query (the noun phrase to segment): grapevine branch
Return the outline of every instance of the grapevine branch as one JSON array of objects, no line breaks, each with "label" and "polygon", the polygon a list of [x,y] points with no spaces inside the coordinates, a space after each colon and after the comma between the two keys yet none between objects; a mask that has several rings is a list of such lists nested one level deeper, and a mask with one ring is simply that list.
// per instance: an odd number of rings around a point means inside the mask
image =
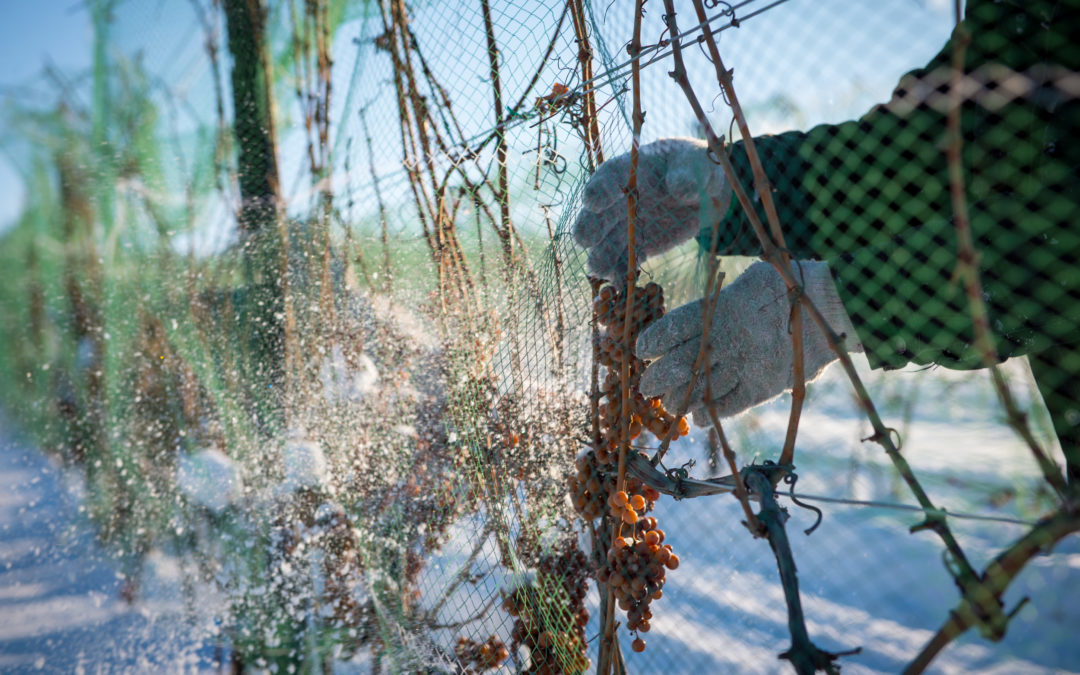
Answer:
[{"label": "grapevine branch", "polygon": [[715,405],[711,403],[710,380],[710,368],[706,360],[706,400],[710,402],[706,405],[707,412],[722,448],[725,459],[728,463],[734,485],[733,493],[743,509],[746,519],[744,523],[748,530],[756,537],[763,536],[766,530],[751,509],[749,502],[749,492],[741,474],[737,467],[735,454],[728,441],[715,410]]},{"label": "grapevine branch", "polygon": [[[870,438],[882,446],[926,513],[924,521],[912,529],[931,529],[942,539],[955,566],[954,577],[961,591],[966,594],[977,582],[978,576],[948,526],[923,489],[881,420],[843,345],[841,337],[834,332],[811,300],[804,294],[785,254],[770,237],[737,176],[720,140],[712,129],[700,103],[688,80],[682,60],[680,40],[676,37],[672,41],[676,67],[671,75],[683,90],[705,132],[711,152],[722,167],[763,248],[763,258],[771,263],[781,275],[794,298],[810,315],[839,359],[874,430]],[[779,226],[773,219],[776,210],[770,208],[771,195],[760,179],[764,173],[741,109],[735,96],[729,71],[724,66],[713,36],[704,34],[710,55],[716,68],[717,78],[732,108],[743,137],[747,155],[753,170],[774,234]],[[672,0],[665,0],[668,28],[673,36],[679,34]],[[797,423],[797,411],[793,411],[782,459],[790,457],[788,445],[792,438],[791,423]],[[693,0],[700,18],[704,19],[704,9],[700,0]],[[801,330],[795,330],[796,316],[792,314],[793,339],[801,335]],[[1000,620],[1000,616],[990,615],[990,621]]]},{"label": "grapevine branch", "polygon": [[1035,439],[996,364],[1000,361],[993,341],[978,268],[978,257],[971,233],[962,160],[961,108],[963,101],[962,84],[966,49],[971,39],[962,20],[960,2],[954,6],[956,25],[953,35],[952,69],[947,116],[947,139],[946,154],[951,201],[957,238],[957,259],[956,276],[963,280],[971,314],[976,347],[990,371],[995,391],[1006,412],[1009,424],[1030,449],[1046,481],[1063,503],[1061,510],[1044,520],[995,559],[978,579],[964,587],[961,601],[945,623],[906,669],[904,673],[921,673],[941,650],[970,627],[975,626],[990,640],[999,640],[1004,636],[1009,622],[1023,603],[1008,614],[1004,614],[1001,596],[1011,581],[1035,554],[1048,549],[1061,538],[1080,529],[1080,520],[1069,497],[1061,471],[1047,456]]},{"label": "grapevine branch", "polygon": [[[585,118],[582,125],[586,136],[586,156],[590,164],[589,169],[594,171],[604,160],[600,139],[595,98],[595,87],[590,87],[583,92]],[[575,36],[578,46],[578,59],[583,83],[587,83],[593,80],[593,72],[592,51],[588,35],[585,14],[582,0],[567,0],[572,9],[572,18]]]},{"label": "grapevine branch", "polygon": [[733,493],[735,485],[733,475],[704,480],[691,479],[683,469],[677,469],[664,473],[655,468],[651,461],[642,454],[634,452],[629,455],[627,461],[627,473],[660,492],[678,499],[686,499],[721,494]]},{"label": "grapevine branch", "polygon": [[[772,193],[771,185],[758,155],[755,144],[731,81],[731,73],[724,66],[713,34],[706,29],[703,34],[719,82],[733,111],[753,173],[754,187],[762,202],[773,240],[777,248],[772,264],[779,270],[782,266],[790,272],[790,257],[786,251],[786,244]],[[790,317],[793,351],[793,388],[789,422],[779,463],[783,465],[790,464],[793,459],[798,426],[805,397],[804,347],[803,342],[802,315],[799,305],[793,302]],[[794,298],[802,295],[802,286],[791,279],[785,278],[789,294]],[[699,22],[704,23],[708,20],[702,0],[693,0]],[[672,35],[679,35],[673,26]]]},{"label": "grapevine branch", "polygon": [[[718,245],[718,231],[714,229],[710,247],[709,268],[705,291],[705,304],[702,316],[702,336],[710,335],[713,316],[724,276],[719,270],[719,262],[715,255]],[[675,413],[678,418],[687,413],[693,391],[700,375],[706,368],[708,357],[708,340],[703,338],[692,370],[692,375],[686,389],[682,400]],[[665,434],[658,449],[650,463],[655,467],[661,463],[676,432],[673,425]],[[681,52],[679,57],[681,62]]]},{"label": "grapevine branch", "polygon": [[[973,626],[986,627],[998,631],[991,634],[999,639],[1004,635],[1005,623],[993,624],[992,616],[1001,614],[1002,596],[1013,580],[1036,555],[1048,553],[1058,541],[1069,535],[1080,531],[1080,513],[1074,508],[1060,511],[1043,520],[1008,549],[997,556],[977,582],[968,588],[957,607],[951,611],[947,621],[905,670],[905,675],[915,675],[922,672],[941,650],[957,637]],[[1004,618],[1006,622],[1015,613],[1016,609]]]},{"label": "grapevine branch", "polygon": [[[638,204],[637,176],[641,130],[644,116],[641,109],[640,80],[640,63],[635,60],[632,72],[632,95],[633,99],[632,132],[629,173],[625,190],[628,204],[626,302],[622,340],[624,345],[629,346],[632,331],[637,267],[635,233]],[[620,376],[621,388],[621,422],[618,464],[617,489],[621,491],[625,490],[626,464],[630,441],[631,398],[630,389],[630,358],[622,359]],[[605,675],[610,672],[614,658],[612,653],[617,647],[614,622],[615,599],[613,586],[609,584],[608,589],[607,615],[599,656],[598,673]],[[641,22],[644,0],[635,0],[635,16],[633,37],[630,48],[632,55],[641,51]],[[621,520],[612,523],[612,540],[618,536]]]},{"label": "grapevine branch", "polygon": [[1066,499],[1067,488],[1061,471],[1050,459],[1034,437],[1027,423],[1026,417],[1014,400],[1008,385],[997,366],[1000,361],[992,336],[978,266],[978,254],[974,246],[968,211],[962,158],[963,142],[960,121],[964,93],[963,89],[965,53],[971,37],[961,19],[960,3],[956,2],[955,11],[956,26],[953,34],[952,75],[950,84],[946,152],[950,193],[957,239],[957,257],[956,276],[963,281],[972,318],[975,345],[990,373],[995,391],[1006,413],[1008,423],[1029,448],[1046,480],[1061,501]]},{"label": "grapevine branch", "polygon": [[[837,356],[855,391],[856,396],[874,431],[869,438],[882,446],[926,514],[924,522],[912,529],[931,529],[942,539],[957,568],[957,583],[964,589],[978,577],[955,537],[921,485],[884,424],[843,343],[842,337],[831,328],[810,298],[801,291],[801,285],[790,266],[781,264],[783,254],[772,241],[758,215],[746,190],[742,185],[720,140],[713,130],[682,66],[680,41],[672,40],[673,54],[681,54],[676,59],[676,69],[670,74],[682,89],[704,130],[713,156],[719,161],[735,194],[763,248],[763,258],[773,264],[791,289],[796,289],[798,302],[822,332],[831,349]],[[719,51],[709,48],[718,65],[717,72],[724,90],[729,96],[733,89],[728,72],[719,58]],[[678,34],[673,7],[668,7],[668,24],[672,34]],[[736,118],[744,118],[741,108],[733,108]],[[758,161],[755,170],[762,170]],[[711,36],[705,35],[706,41],[711,40]],[[666,7],[672,0],[665,0]]]}]

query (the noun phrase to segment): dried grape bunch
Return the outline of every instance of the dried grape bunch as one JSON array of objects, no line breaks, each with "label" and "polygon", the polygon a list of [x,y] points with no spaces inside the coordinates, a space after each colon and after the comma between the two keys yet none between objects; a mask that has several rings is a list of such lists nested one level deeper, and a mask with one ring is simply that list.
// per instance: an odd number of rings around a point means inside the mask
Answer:
[{"label": "dried grape bunch", "polygon": [[[675,570],[679,565],[679,558],[673,551],[670,544],[664,544],[665,533],[657,527],[657,519],[651,516],[639,520],[631,531],[631,536],[616,537],[607,555],[607,562],[598,572],[598,581],[609,583],[614,592],[619,608],[627,614],[627,628],[633,632],[649,632],[652,615],[650,605],[652,601],[661,598],[667,570]],[[637,636],[632,646],[635,651],[644,651],[644,640]]]},{"label": "dried grape bunch", "polygon": [[[657,283],[650,283],[633,289],[633,301],[627,313],[626,292],[607,284],[597,292],[594,309],[598,324],[605,328],[598,341],[597,362],[606,369],[599,393],[602,398],[597,407],[600,437],[595,445],[578,456],[575,473],[569,480],[571,502],[580,515],[587,520],[608,517],[619,526],[604,560],[596,571],[597,581],[610,585],[620,608],[627,613],[627,627],[634,632],[647,632],[650,628],[650,601],[660,598],[667,569],[675,569],[680,562],[658,527],[656,518],[648,515],[661,494],[633,477],[624,477],[619,486],[618,465],[620,443],[636,439],[645,430],[662,439],[670,435],[685,436],[690,430],[685,417],[676,417],[667,411],[659,398],[646,399],[638,390],[644,364],[632,351],[640,331],[664,315],[663,290]],[[635,652],[645,648],[644,640],[637,636],[632,645]],[[629,419],[624,419],[624,394],[629,396]],[[624,429],[628,430],[628,439],[623,438]],[[622,381],[625,371],[629,381]]]},{"label": "dried grape bunch", "polygon": [[576,460],[576,473],[570,476],[569,483],[571,500],[578,513],[588,521],[608,515],[617,521],[632,525],[652,509],[660,495],[658,491],[641,483],[638,479],[631,477],[625,479],[625,490],[617,490],[617,466],[600,463],[594,450],[586,450]]},{"label": "dried grape bunch", "polygon": [[[602,442],[596,450],[598,460],[602,463],[617,462],[617,451],[623,424],[623,392],[625,383],[630,399],[629,439],[634,440],[646,429],[662,439],[674,428],[681,437],[689,432],[689,425],[685,418],[677,418],[666,410],[659,398],[646,399],[637,389],[645,364],[634,355],[633,347],[641,331],[664,315],[664,300],[662,287],[654,282],[634,289],[634,300],[628,317],[625,292],[621,292],[611,285],[603,286],[597,296],[594,307],[598,323],[606,329],[600,337],[598,356],[599,364],[608,369],[598,392],[603,399],[598,406]],[[629,383],[621,382],[624,363],[628,366]],[[627,320],[630,324],[629,334],[626,330]]]},{"label": "dried grape bunch", "polygon": [[479,673],[496,668],[509,657],[509,651],[503,642],[492,634],[483,644],[464,637],[459,637],[455,650],[455,653],[466,674]]},{"label": "dried grape bunch", "polygon": [[571,540],[559,550],[541,557],[535,580],[504,594],[503,609],[516,618],[511,635],[512,647],[525,646],[529,651],[528,665],[519,672],[525,673],[559,675],[565,673],[581,673],[589,668],[585,630],[590,615],[585,605],[588,580],[592,573],[586,555],[578,547],[575,540]]}]

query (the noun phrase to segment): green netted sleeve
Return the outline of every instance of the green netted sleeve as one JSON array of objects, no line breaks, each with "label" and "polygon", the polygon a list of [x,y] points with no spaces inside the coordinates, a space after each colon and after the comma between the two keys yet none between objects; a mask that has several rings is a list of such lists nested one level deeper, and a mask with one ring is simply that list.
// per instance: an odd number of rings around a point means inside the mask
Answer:
[{"label": "green netted sleeve", "polygon": [[[892,100],[856,121],[754,139],[772,184],[788,247],[796,258],[827,259],[848,312],[873,366],[894,368],[913,363],[972,369],[984,363],[974,346],[971,315],[962,283],[955,276],[957,250],[945,150],[952,44],[948,44],[926,67],[904,76]],[[965,68],[969,83],[977,85],[962,107],[963,160],[969,210],[994,337],[1001,358],[1044,350],[1054,345],[1076,344],[1080,325],[1080,111],[1075,84],[1080,68],[1080,50],[1069,38],[1080,33],[1080,2],[972,2],[968,3],[965,23],[971,36]],[[721,253],[757,254],[761,250],[740,206],[735,202],[719,226]],[[735,145],[730,156],[744,185],[752,189],[752,175],[741,143]],[[709,242],[711,229],[698,238]]]}]

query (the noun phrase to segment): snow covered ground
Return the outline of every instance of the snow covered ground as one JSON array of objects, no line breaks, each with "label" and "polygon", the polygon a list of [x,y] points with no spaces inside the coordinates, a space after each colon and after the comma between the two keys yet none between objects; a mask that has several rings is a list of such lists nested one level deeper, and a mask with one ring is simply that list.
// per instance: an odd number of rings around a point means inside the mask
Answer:
[{"label": "snow covered ground", "polygon": [[[0,418],[0,672],[165,672],[215,670],[223,655],[216,634],[213,603],[185,607],[175,564],[161,554],[150,554],[135,604],[123,602],[123,562],[110,558],[95,541],[92,527],[81,511],[78,485],[39,453],[19,441]],[[861,647],[861,653],[840,660],[846,674],[898,672],[939,627],[959,597],[942,561],[942,546],[934,534],[908,534],[917,512],[821,503],[825,521],[811,537],[801,534],[815,516],[783,499],[792,516],[789,526],[811,636],[821,648],[838,651]],[[722,496],[679,502],[663,500],[656,514],[682,561],[656,604],[646,653],[626,655],[631,672],[708,673],[789,673],[790,666],[775,657],[789,645],[785,607],[773,557],[766,542],[752,539],[740,525],[741,511],[733,499]],[[1036,513],[1024,496],[1039,478],[1025,450],[999,420],[982,378],[939,373],[871,375],[869,385],[883,404],[885,420],[904,432],[904,452],[936,502],[952,510],[1031,520]],[[944,651],[930,671],[944,673],[1080,673],[1080,536],[1063,540],[1052,555],[1035,559],[1009,590],[1007,608],[1030,596],[1002,643],[988,643],[971,631]],[[879,448],[858,440],[868,434],[836,372],[829,372],[814,388],[801,430],[797,463],[800,493],[912,503]],[[787,401],[780,400],[728,426],[741,459],[772,456],[786,422]],[[1022,524],[953,519],[951,525],[977,568],[1025,531]],[[705,475],[701,433],[672,453],[670,465],[697,458],[696,476]],[[446,560],[433,562],[431,572],[456,569],[454,555],[465,556],[469,547],[448,547]],[[506,617],[497,609],[479,630],[506,628]],[[364,661],[337,665],[337,671],[367,671]],[[1028,399],[1022,369],[1014,373],[1017,392]],[[914,396],[910,426],[902,419],[908,395]],[[997,499],[1013,490],[1019,497]]]},{"label": "snow covered ground", "polygon": [[[958,601],[958,593],[943,563],[941,542],[933,533],[907,533],[919,520],[917,512],[812,502],[825,511],[822,524],[810,537],[802,534],[816,516],[781,498],[792,517],[788,524],[810,636],[823,649],[839,652],[861,646],[861,653],[840,659],[844,673],[898,673],[934,634]],[[786,609],[773,555],[766,542],[752,539],[741,525],[741,507],[728,495],[678,502],[663,500],[655,513],[681,558],[680,568],[669,575],[663,598],[656,602],[646,653],[627,657],[632,669],[685,673],[725,672],[790,673],[791,667],[775,657],[789,646]],[[1040,480],[1029,452],[1002,422],[985,373],[873,373],[863,372],[879,406],[892,395],[896,406],[885,405],[884,423],[901,428],[905,394],[915,395],[911,424],[903,430],[903,452],[936,504],[952,511],[1032,520],[1036,516],[1021,498],[990,504],[991,499],[1016,489],[1021,496]],[[1025,596],[1030,598],[1000,643],[989,643],[972,630],[948,647],[931,665],[931,673],[1058,673],[1080,671],[1080,536],[1062,541],[1050,556],[1036,557],[1005,594],[1007,611]],[[870,428],[855,408],[839,368],[832,368],[815,384],[802,421],[797,455],[798,493],[909,504],[915,502],[903,485],[894,495],[891,464],[878,445],[862,442]],[[775,455],[786,425],[789,402],[785,397],[748,416],[729,423],[727,432],[743,455],[757,448],[766,458]],[[977,570],[1027,530],[1024,525],[950,518],[950,525]],[[1009,364],[1014,391],[1021,403],[1032,399],[1030,377],[1021,362]],[[674,467],[689,458],[698,458],[697,476],[704,474],[700,436],[668,463]]]},{"label": "snow covered ground", "polygon": [[212,669],[215,644],[209,636],[214,626],[187,618],[168,564],[150,565],[139,600],[130,605],[120,598],[125,584],[121,563],[106,553],[96,542],[93,528],[82,513],[78,488],[64,472],[40,453],[17,440],[13,429],[0,417],[0,673],[38,672],[53,673],[94,672],[187,672]]}]

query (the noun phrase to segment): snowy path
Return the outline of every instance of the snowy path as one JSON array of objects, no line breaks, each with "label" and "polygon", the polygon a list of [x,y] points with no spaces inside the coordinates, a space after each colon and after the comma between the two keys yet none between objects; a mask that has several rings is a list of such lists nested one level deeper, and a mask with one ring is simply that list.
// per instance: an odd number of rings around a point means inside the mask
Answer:
[{"label": "snowy path", "polygon": [[123,579],[118,574],[119,565],[96,544],[92,528],[80,511],[78,496],[64,484],[63,473],[40,453],[16,440],[10,427],[0,417],[0,672],[189,672],[209,667],[212,647],[195,643],[182,619],[176,598],[154,597],[129,605],[118,598]]}]

